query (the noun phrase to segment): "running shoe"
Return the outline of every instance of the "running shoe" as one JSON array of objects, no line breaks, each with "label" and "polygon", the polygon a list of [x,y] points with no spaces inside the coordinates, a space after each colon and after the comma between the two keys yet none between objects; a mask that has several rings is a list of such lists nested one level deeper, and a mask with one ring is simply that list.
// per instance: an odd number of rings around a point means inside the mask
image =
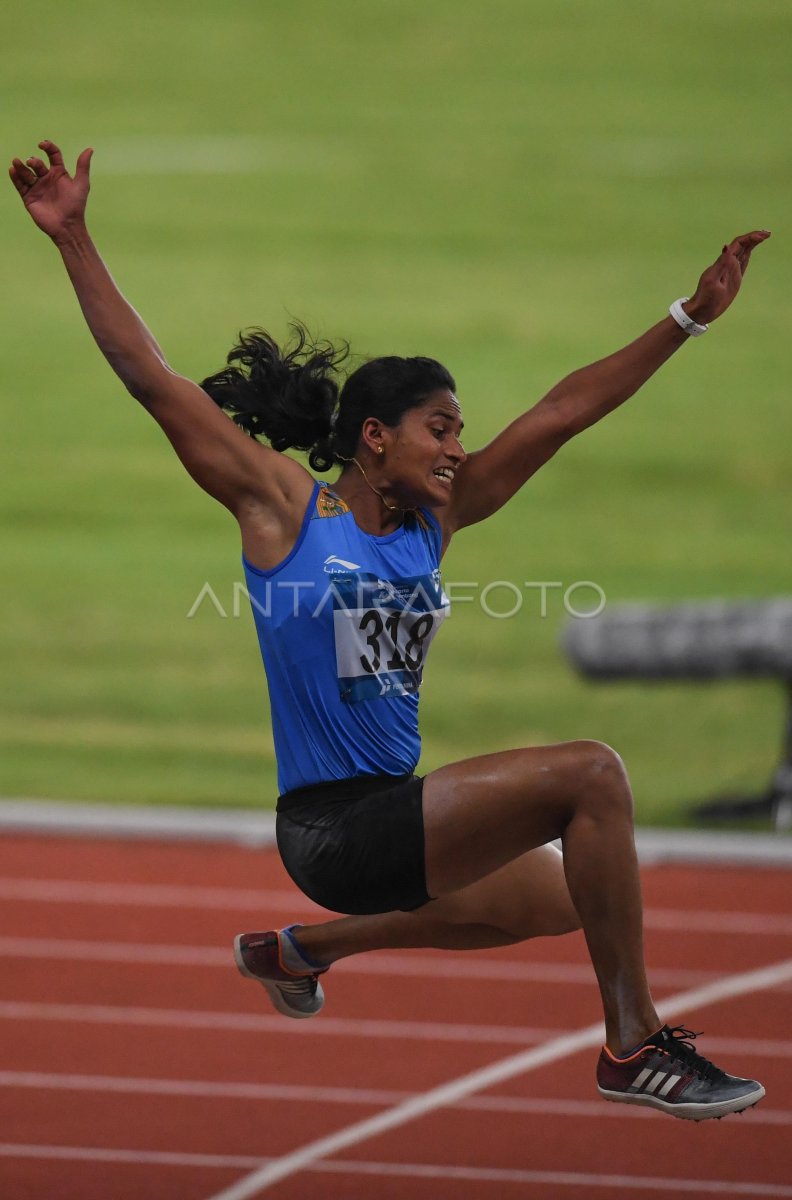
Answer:
[{"label": "running shoe", "polygon": [[695,1051],[691,1041],[699,1035],[681,1026],[670,1028],[666,1025],[648,1038],[634,1051],[623,1058],[617,1058],[604,1046],[597,1065],[597,1083],[600,1094],[607,1100],[653,1107],[676,1117],[697,1121],[721,1117],[754,1106],[765,1094],[765,1088],[756,1081],[729,1075]]},{"label": "running shoe", "polygon": [[234,940],[234,956],[238,969],[243,976],[258,981],[266,989],[276,1010],[286,1016],[298,1019],[305,1019],[316,1015],[324,1005],[324,993],[318,977],[330,968],[306,968],[305,972],[296,972],[285,965],[281,940],[286,931],[270,931],[240,934]]}]

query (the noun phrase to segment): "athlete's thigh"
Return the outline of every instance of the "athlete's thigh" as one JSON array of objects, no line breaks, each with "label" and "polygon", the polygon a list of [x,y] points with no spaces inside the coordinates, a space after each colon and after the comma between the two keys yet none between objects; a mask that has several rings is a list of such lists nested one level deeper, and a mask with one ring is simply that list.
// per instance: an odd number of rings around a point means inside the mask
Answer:
[{"label": "athlete's thigh", "polygon": [[521,941],[528,938],[566,933],[579,928],[580,922],[569,893],[564,875],[562,855],[554,845],[546,845],[531,850],[482,879],[455,892],[447,893],[431,904],[426,910],[434,919],[439,917],[451,923],[490,926],[511,936],[503,940]]},{"label": "athlete's thigh", "polygon": [[612,781],[617,771],[625,779],[618,755],[603,744],[591,741],[578,741],[497,753],[470,759],[438,769],[425,777],[423,788],[426,875],[429,894],[436,896],[464,887],[490,874],[532,848],[543,845],[561,835],[581,796]]}]

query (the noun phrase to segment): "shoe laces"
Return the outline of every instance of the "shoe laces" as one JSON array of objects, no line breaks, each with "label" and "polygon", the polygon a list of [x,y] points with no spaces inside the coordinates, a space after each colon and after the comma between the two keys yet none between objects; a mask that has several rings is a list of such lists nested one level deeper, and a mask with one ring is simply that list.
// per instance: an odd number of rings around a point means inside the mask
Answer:
[{"label": "shoe laces", "polygon": [[718,1068],[709,1060],[697,1053],[691,1042],[702,1033],[691,1031],[682,1026],[665,1029],[664,1047],[671,1057],[682,1062],[687,1070],[710,1082],[718,1082],[725,1078],[725,1072]]}]

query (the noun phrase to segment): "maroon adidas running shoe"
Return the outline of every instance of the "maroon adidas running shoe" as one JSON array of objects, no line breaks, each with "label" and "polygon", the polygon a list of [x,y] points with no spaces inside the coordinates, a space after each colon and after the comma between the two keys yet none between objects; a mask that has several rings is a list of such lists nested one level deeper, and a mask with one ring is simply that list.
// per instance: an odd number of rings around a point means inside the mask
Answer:
[{"label": "maroon adidas running shoe", "polygon": [[278,931],[239,934],[234,941],[234,955],[237,966],[241,974],[260,983],[267,991],[276,1010],[284,1015],[298,1019],[304,1019],[316,1015],[324,1005],[324,993],[317,976],[326,972],[329,968],[308,969],[304,972],[295,972],[285,965]]},{"label": "maroon adidas running shoe", "polygon": [[680,1026],[672,1028],[665,1026],[644,1041],[639,1048],[624,1058],[617,1058],[604,1046],[597,1065],[597,1082],[600,1095],[611,1101],[654,1107],[675,1117],[697,1121],[721,1117],[754,1106],[765,1094],[765,1088],[756,1081],[729,1075],[695,1051],[691,1041],[699,1035]]}]

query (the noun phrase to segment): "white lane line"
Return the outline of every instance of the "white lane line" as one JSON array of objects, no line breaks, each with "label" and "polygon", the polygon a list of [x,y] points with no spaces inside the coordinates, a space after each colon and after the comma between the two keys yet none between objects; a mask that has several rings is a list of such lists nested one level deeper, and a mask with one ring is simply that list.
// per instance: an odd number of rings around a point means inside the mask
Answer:
[{"label": "white lane line", "polygon": [[30,938],[26,937],[0,937],[0,958],[32,958],[44,964],[50,960],[107,962],[137,964],[170,964],[182,966],[212,967],[230,969],[233,965],[233,955],[229,948],[189,945],[150,944],[113,941]]},{"label": "white lane line", "polygon": [[[459,956],[452,958],[439,955],[390,955],[379,952],[375,955],[355,956],[343,960],[334,967],[334,974],[349,974],[444,978],[506,982],[577,984],[595,987],[596,981],[591,964],[517,962]],[[0,937],[0,957],[32,958],[44,963],[54,960],[177,965],[230,970],[233,966],[232,949],[219,947],[90,940],[50,939],[31,937]],[[652,982],[658,986],[691,986],[719,978],[715,971],[658,968],[651,971]]]},{"label": "white lane line", "polygon": [[348,1018],[335,1018],[323,1015],[319,1021],[289,1021],[278,1015],[209,1011],[17,1001],[0,1001],[0,1019],[19,1021],[45,1021],[233,1031],[267,1033],[299,1037],[328,1036],[332,1037],[504,1044],[511,1045],[537,1042],[555,1034],[555,1030],[543,1028]]},{"label": "white lane line", "polygon": [[[112,1094],[135,1094],[257,1101],[275,1100],[279,1102],[373,1105],[387,1105],[409,1097],[413,1093],[386,1089],[371,1089],[203,1080],[194,1080],[79,1074],[61,1074],[27,1071],[0,1071],[0,1087],[9,1088],[98,1092]],[[647,1111],[636,1106],[636,1111]]]},{"label": "white lane line", "polygon": [[113,904],[140,907],[208,908],[214,910],[247,910],[264,911],[268,909],[310,911],[327,915],[325,911],[295,890],[261,890],[189,885],[96,882],[66,879],[61,880],[2,877],[0,881],[0,899],[104,905]]},{"label": "white lane line", "polygon": [[[265,913],[269,911],[286,912],[297,915],[336,916],[319,907],[295,890],[280,889],[264,890],[191,885],[145,884],[0,877],[0,899],[50,903],[113,904],[136,907],[169,907]],[[647,907],[644,912],[644,923],[646,928],[729,934],[792,935],[792,916],[774,913],[750,913],[738,911],[684,910]]]},{"label": "white lane line", "polygon": [[[416,1093],[387,1089],[349,1088],[202,1080],[193,1080],[97,1075],[56,1074],[28,1071],[0,1071],[0,1088],[84,1092],[108,1094],[162,1096],[307,1104],[388,1106],[413,1097]],[[656,1120],[659,1114],[647,1108],[636,1106],[619,1106],[602,1101],[584,1101],[512,1096],[474,1096],[460,1101],[452,1107],[469,1111],[601,1119],[623,1119]],[[792,1125],[792,1111],[760,1108],[751,1114],[751,1124],[782,1126]]]},{"label": "white lane line", "polygon": [[20,1143],[0,1143],[0,1157],[45,1159],[56,1160],[182,1166],[189,1167],[244,1168],[261,1165],[262,1157],[235,1155],[200,1154],[124,1149],[107,1149],[99,1147],[81,1147]]},{"label": "white lane line", "polygon": [[[339,1152],[501,1082],[600,1044],[604,1035],[603,1024],[597,1023],[529,1050],[515,1054],[434,1088],[421,1095],[399,1103],[390,1109],[297,1148],[292,1152],[244,1177],[235,1184],[213,1195],[212,1200],[249,1200],[280,1180],[304,1170],[308,1164]],[[667,997],[657,1008],[663,1016],[681,1007],[695,1009],[723,1000],[773,987],[792,979],[792,959],[788,959],[762,969],[726,977],[719,981]]]},{"label": "white lane line", "polygon": [[[542,1184],[551,1186],[624,1188],[636,1192],[648,1190],[754,1197],[792,1197],[792,1187],[751,1181],[732,1182],[727,1180],[687,1179],[629,1175],[606,1175],[590,1173],[535,1171],[518,1169],[462,1167],[450,1164],[396,1163],[350,1160],[320,1161],[307,1165],[306,1170],[320,1174],[383,1176],[387,1177],[453,1179],[484,1183]],[[216,1168],[261,1166],[269,1161],[254,1156],[185,1153],[139,1150],[8,1143],[0,1143],[0,1157],[46,1159],[52,1160]]]}]

